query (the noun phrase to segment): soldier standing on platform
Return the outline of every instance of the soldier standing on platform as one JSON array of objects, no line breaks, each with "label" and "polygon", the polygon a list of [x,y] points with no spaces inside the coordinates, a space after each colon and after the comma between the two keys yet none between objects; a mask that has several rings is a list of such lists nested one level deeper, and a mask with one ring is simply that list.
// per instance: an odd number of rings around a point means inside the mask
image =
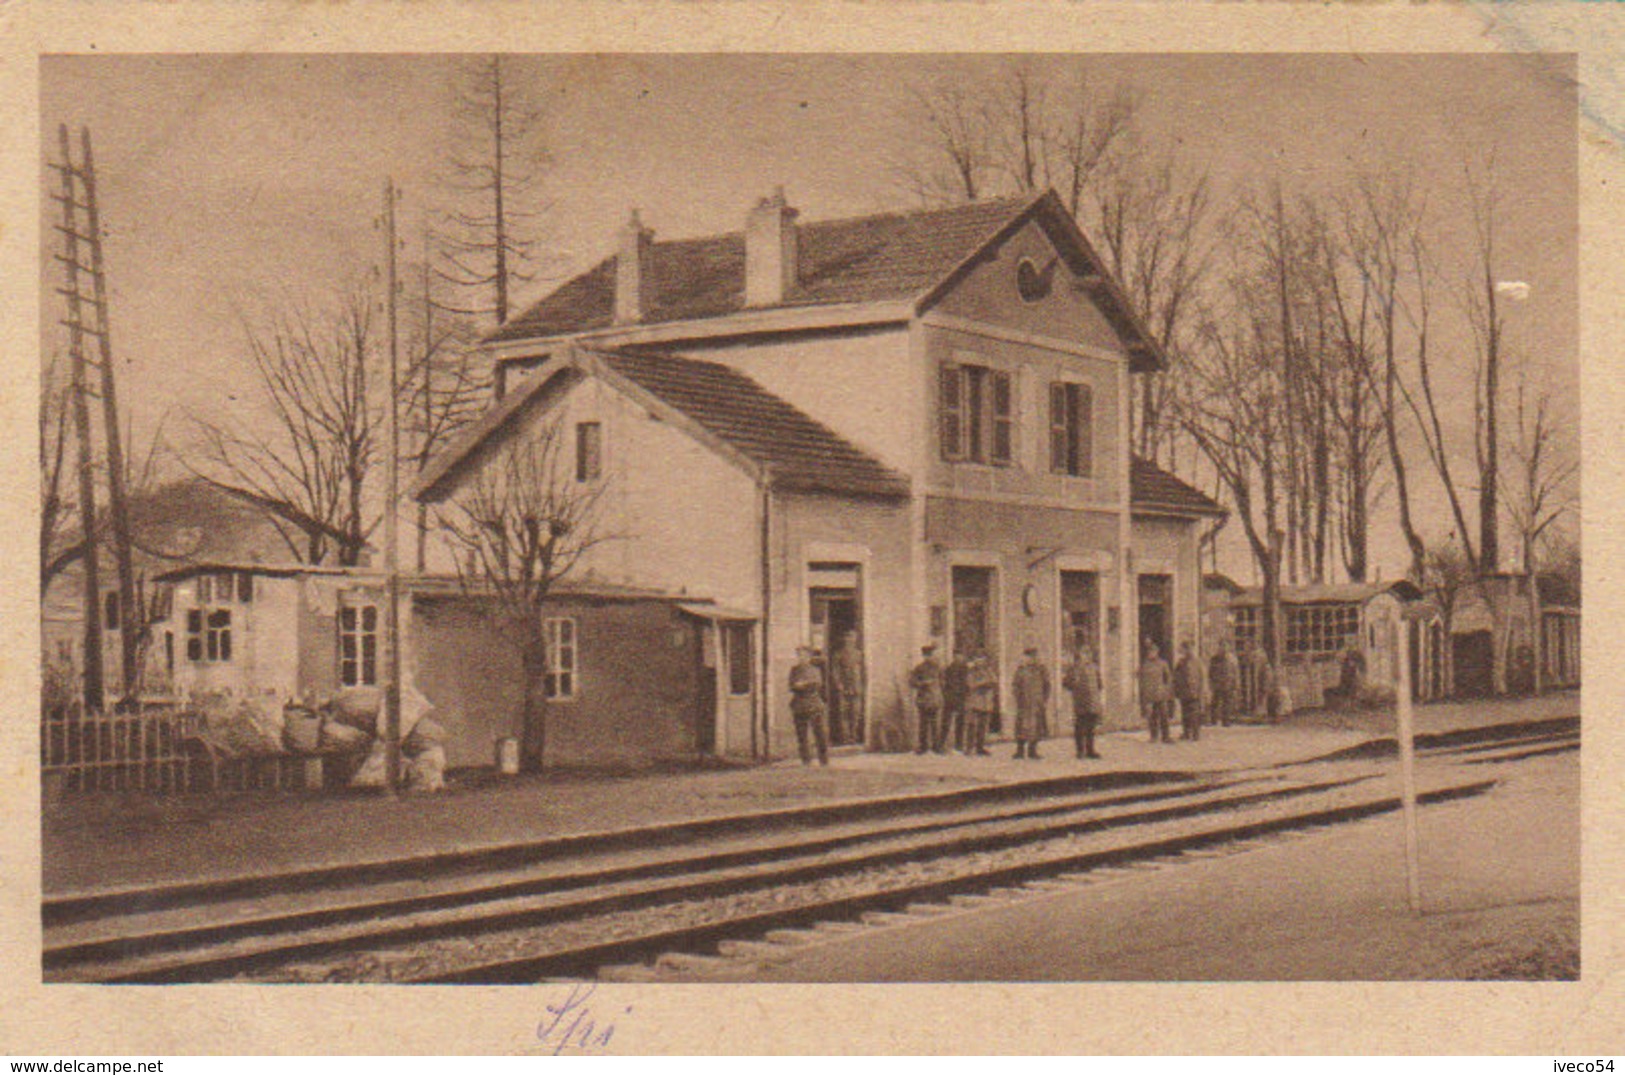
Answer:
[{"label": "soldier standing on platform", "polygon": [[968,662],[964,653],[956,649],[953,657],[943,671],[943,707],[936,748],[938,753],[946,753],[948,737],[952,735],[954,749],[962,753],[966,750],[966,704],[968,696]]},{"label": "soldier standing on platform", "polygon": [[790,671],[791,708],[801,759],[804,765],[811,765],[814,744],[820,765],[828,765],[828,744],[827,713],[824,697],[825,681],[823,671],[816,659],[814,649],[803,646],[797,648],[797,662]]},{"label": "soldier standing on platform", "polygon": [[998,704],[998,675],[985,651],[979,651],[970,659],[967,670],[968,705],[966,740],[966,754],[985,756],[990,753],[986,748],[986,735]]},{"label": "soldier standing on platform", "polygon": [[1015,729],[1016,749],[1015,758],[1038,759],[1037,748],[1039,742],[1048,736],[1047,717],[1051,691],[1051,685],[1048,671],[1039,659],[1039,650],[1030,645],[1025,651],[1024,659],[1015,672],[1013,685],[1016,707]]},{"label": "soldier standing on platform", "polygon": [[1209,683],[1211,702],[1211,723],[1221,726],[1228,726],[1237,710],[1240,687],[1240,668],[1226,641],[1220,641],[1217,650],[1211,659],[1209,671]]},{"label": "soldier standing on platform", "polygon": [[1095,748],[1095,733],[1103,707],[1103,688],[1099,669],[1095,662],[1091,648],[1086,644],[1081,644],[1063,675],[1063,686],[1071,693],[1074,716],[1074,738],[1078,760],[1100,758]]},{"label": "soldier standing on platform", "polygon": [[1180,657],[1173,671],[1174,694],[1179,704],[1182,728],[1181,739],[1194,741],[1200,738],[1205,690],[1204,671],[1190,641],[1183,641],[1180,648]]},{"label": "soldier standing on platform", "polygon": [[911,672],[910,685],[914,692],[918,724],[917,754],[923,755],[929,750],[936,749],[940,740],[937,731],[937,723],[943,704],[943,670],[934,657],[935,644],[926,644],[922,649],[922,659]]},{"label": "soldier standing on platform", "polygon": [[863,739],[863,719],[862,706],[864,691],[864,664],[858,636],[855,631],[847,634],[833,657],[831,671],[838,702],[837,724],[839,729],[839,737],[842,742],[857,742]]},{"label": "soldier standing on platform", "polygon": [[1152,742],[1171,742],[1168,710],[1172,701],[1172,682],[1171,671],[1154,640],[1148,638],[1144,645],[1144,657],[1139,670],[1140,703]]}]

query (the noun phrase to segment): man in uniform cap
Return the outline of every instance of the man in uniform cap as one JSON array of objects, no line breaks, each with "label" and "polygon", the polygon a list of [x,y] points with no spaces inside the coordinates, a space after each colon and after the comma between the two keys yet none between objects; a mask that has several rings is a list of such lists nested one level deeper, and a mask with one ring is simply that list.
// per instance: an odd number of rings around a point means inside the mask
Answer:
[{"label": "man in uniform cap", "polygon": [[1090,646],[1086,643],[1080,643],[1072,661],[1063,674],[1063,686],[1072,694],[1074,719],[1074,738],[1078,760],[1100,758],[1095,748],[1095,734],[1103,707],[1103,686],[1099,669]]},{"label": "man in uniform cap", "polygon": [[916,754],[922,755],[937,746],[937,724],[943,701],[943,674],[941,666],[935,659],[935,644],[928,643],[921,648],[922,659],[910,673],[910,685],[914,692],[918,724],[918,733]]},{"label": "man in uniform cap", "polygon": [[802,646],[797,649],[797,662],[790,671],[791,708],[801,758],[804,765],[811,765],[814,744],[819,763],[827,766],[827,710],[824,699],[825,679],[822,667],[816,659],[816,653],[811,647]]}]

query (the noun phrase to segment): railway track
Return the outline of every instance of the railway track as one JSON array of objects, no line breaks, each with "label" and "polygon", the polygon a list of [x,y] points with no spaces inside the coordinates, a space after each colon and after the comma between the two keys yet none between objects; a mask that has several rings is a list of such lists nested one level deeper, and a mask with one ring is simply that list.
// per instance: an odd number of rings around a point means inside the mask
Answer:
[{"label": "railway track", "polygon": [[[675,826],[662,838],[567,842],[567,852],[553,846],[445,857],[403,876],[381,864],[266,879],[153,890],[59,898],[46,904],[44,968],[48,981],[189,982],[220,980],[511,982],[595,976],[604,968],[625,977],[661,959],[705,958],[708,953],[818,928],[987,896],[988,891],[1238,845],[1248,840],[1367,817],[1398,807],[1382,769],[1369,759],[1171,779],[1143,773],[1139,782],[1059,780],[1024,786],[1020,795],[931,795],[836,809],[782,812],[740,827]],[[1423,754],[1484,766],[1578,747],[1578,733],[1558,730],[1432,747]],[[1482,793],[1494,784],[1492,772],[1451,763],[1430,774],[1424,802]]]}]

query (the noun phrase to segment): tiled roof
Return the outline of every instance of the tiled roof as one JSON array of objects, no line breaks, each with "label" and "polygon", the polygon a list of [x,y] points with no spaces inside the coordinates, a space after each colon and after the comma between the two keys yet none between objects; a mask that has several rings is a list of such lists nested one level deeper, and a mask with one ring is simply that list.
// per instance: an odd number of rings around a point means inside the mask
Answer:
[{"label": "tiled roof", "polygon": [[[948,208],[895,213],[801,224],[798,228],[798,283],[782,305],[790,307],[909,299],[926,293],[1038,202],[1030,197],[971,202]],[[745,244],[742,232],[715,236],[653,243],[651,251],[653,302],[644,323],[705,319],[743,311]],[[616,259],[611,257],[563,285],[497,330],[489,339],[497,341],[557,336],[608,327],[613,321]]]},{"label": "tiled roof", "polygon": [[651,351],[628,349],[596,353],[608,368],[678,411],[765,469],[772,488],[790,492],[822,492],[905,498],[910,490],[906,479],[742,373],[722,364]]},{"label": "tiled roof", "polygon": [[[683,415],[709,434],[763,468],[772,487],[786,492],[822,492],[892,498],[910,494],[907,480],[786,401],[766,391],[752,379],[728,366],[645,349],[580,351],[579,365],[589,367],[594,362]],[[443,497],[451,474],[476,456],[482,444],[546,391],[556,377],[543,370],[519,383],[502,401],[465,430],[446,451],[431,461],[414,484],[413,495],[429,502]]]},{"label": "tiled roof", "polygon": [[1134,509],[1159,510],[1177,514],[1220,515],[1228,514],[1227,509],[1205,494],[1149,461],[1136,456],[1131,461],[1130,489],[1131,503]]}]

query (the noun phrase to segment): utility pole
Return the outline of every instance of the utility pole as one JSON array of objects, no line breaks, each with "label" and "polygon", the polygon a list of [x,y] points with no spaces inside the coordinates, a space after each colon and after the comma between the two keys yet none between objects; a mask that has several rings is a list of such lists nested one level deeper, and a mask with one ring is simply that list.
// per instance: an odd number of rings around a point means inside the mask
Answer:
[{"label": "utility pole", "polygon": [[58,290],[67,299],[67,319],[63,323],[69,331],[73,411],[77,439],[80,522],[84,552],[82,557],[84,614],[82,652],[82,697],[85,714],[101,710],[104,704],[98,552],[98,532],[95,501],[94,450],[88,395],[90,391],[84,345],[83,297],[80,285],[78,210],[82,205],[79,199],[68,131],[66,124],[59,126],[61,164],[51,166],[61,173],[62,191],[56,198],[63,206],[62,223],[56,227],[63,234],[64,250],[56,257],[64,266],[65,287]]},{"label": "utility pole", "polygon": [[399,425],[398,314],[395,211],[396,189],[390,177],[384,187],[385,212],[389,357],[388,451],[386,458],[385,549],[386,583],[386,680],[384,696],[385,714],[385,793],[392,796],[399,790],[401,771],[401,651],[398,527],[398,502],[400,441]]},{"label": "utility pole", "polygon": [[[434,309],[431,289],[430,236],[426,225],[422,237],[423,263],[422,267],[423,315],[422,385],[421,390],[422,408],[417,457],[420,472],[427,467],[431,445],[430,436],[433,423]],[[419,502],[416,508],[416,538],[415,569],[421,576],[426,570],[427,504]]]},{"label": "utility pole", "polygon": [[109,307],[96,188],[95,172],[89,130],[81,127],[81,164],[79,173],[84,197],[97,327],[94,331],[99,347],[100,393],[103,408],[109,508],[119,588],[118,612],[120,623],[106,625],[119,628],[121,661],[121,699],[125,704],[134,705],[140,678],[138,629],[145,615],[137,603],[130,528],[125,483],[126,473],[115,384],[115,371],[110,335]]}]

